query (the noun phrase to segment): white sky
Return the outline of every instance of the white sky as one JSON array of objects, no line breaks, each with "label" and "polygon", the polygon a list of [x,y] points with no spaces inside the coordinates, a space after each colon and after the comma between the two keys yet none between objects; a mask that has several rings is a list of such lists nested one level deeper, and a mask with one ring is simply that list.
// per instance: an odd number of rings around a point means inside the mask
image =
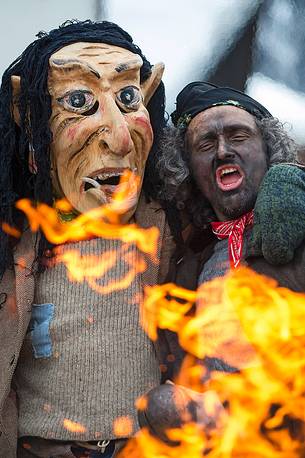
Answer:
[{"label": "white sky", "polygon": [[0,0],[1,25],[0,30],[0,76],[11,62],[21,54],[28,44],[35,40],[35,36],[40,30],[44,30],[48,31],[68,19],[76,18],[81,19],[87,19],[92,17],[93,12],[94,0]]},{"label": "white sky", "polygon": [[[152,63],[163,61],[166,67],[164,77],[167,96],[167,109],[170,113],[174,108],[174,98],[186,83],[200,78],[204,70],[212,67],[219,50],[230,46],[239,30],[253,13],[261,0],[152,0],[107,0],[107,19],[118,23],[130,33]],[[49,30],[56,27],[66,19],[94,19],[95,9],[95,0],[1,0],[0,55],[0,76],[4,70],[35,38],[35,34],[41,30]],[[254,77],[248,86],[251,93],[255,96],[283,121],[293,123],[297,138],[305,142],[305,129],[303,129],[304,97],[300,99],[302,103],[296,103],[300,95],[270,80],[266,83],[264,78]],[[284,109],[280,110],[279,100],[283,100],[283,96],[287,101]]]},{"label": "white sky", "polygon": [[165,70],[164,79],[168,101],[167,106],[169,111],[173,111],[175,97],[185,84],[200,77],[203,65],[211,66],[214,56],[218,54],[219,47],[223,48],[231,44],[236,32],[258,6],[258,0],[160,0],[146,1],[134,0],[110,0],[107,10],[109,20],[119,23],[122,27],[131,32],[135,42],[139,44],[152,64],[162,60],[165,64]]},{"label": "white sky", "polygon": [[247,90],[250,95],[264,105],[272,114],[274,116],[286,123],[287,123],[286,128],[295,139],[297,142],[304,144],[305,142],[304,122],[305,110],[305,95],[294,91],[285,85],[275,81],[259,73],[255,73],[248,82]]}]

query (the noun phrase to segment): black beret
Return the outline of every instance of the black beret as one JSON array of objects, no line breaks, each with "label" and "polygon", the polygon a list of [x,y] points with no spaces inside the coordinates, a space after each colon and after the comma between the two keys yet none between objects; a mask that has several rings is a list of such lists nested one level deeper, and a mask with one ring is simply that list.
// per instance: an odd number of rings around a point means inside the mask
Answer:
[{"label": "black beret", "polygon": [[229,105],[238,107],[247,111],[254,116],[260,119],[267,117],[272,117],[268,110],[255,100],[243,92],[227,87],[219,87],[210,83],[204,82],[193,82],[184,87],[184,88],[178,95],[176,101],[176,110],[171,114],[171,118],[174,125],[178,127],[185,128],[189,123],[197,114],[209,108],[220,105]]}]

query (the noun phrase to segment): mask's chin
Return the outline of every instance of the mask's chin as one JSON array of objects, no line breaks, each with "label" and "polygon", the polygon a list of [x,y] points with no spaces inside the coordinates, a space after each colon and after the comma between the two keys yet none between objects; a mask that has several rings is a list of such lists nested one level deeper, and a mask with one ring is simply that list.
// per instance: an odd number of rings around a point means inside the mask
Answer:
[{"label": "mask's chin", "polygon": [[[134,213],[137,206],[139,196],[137,191],[128,194],[125,200],[117,200],[113,199],[113,193],[109,192],[104,192],[102,189],[92,188],[84,192],[83,192],[78,202],[72,202],[73,207],[80,213],[85,213],[101,206],[106,205],[110,208],[113,214],[118,221],[123,224],[128,223]],[[69,198],[68,199],[71,203],[71,201]]]},{"label": "mask's chin", "polygon": [[[73,190],[69,188],[65,190],[65,186],[60,186],[59,176],[54,181],[54,176],[52,177],[54,197],[59,198],[65,197],[76,211],[81,214],[105,205],[110,209],[114,216],[113,221],[121,223],[128,223],[134,213],[138,203],[139,196],[142,180],[136,179],[134,175],[126,179],[127,181],[120,182],[122,173],[120,173],[119,178],[107,177],[107,183],[96,182],[96,180],[88,177],[81,177],[82,185],[79,190]],[[114,198],[115,194],[119,194],[121,198]]]}]

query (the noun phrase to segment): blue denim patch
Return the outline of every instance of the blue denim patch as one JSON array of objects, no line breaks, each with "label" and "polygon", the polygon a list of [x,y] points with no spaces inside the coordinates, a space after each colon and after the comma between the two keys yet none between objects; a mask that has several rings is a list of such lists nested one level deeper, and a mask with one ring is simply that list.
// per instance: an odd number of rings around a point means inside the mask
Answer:
[{"label": "blue denim patch", "polygon": [[30,323],[29,326],[29,330],[31,338],[33,351],[35,358],[46,358],[52,356],[52,345],[50,333],[50,323],[53,317],[54,313],[55,305],[48,303],[44,304],[33,304]]}]

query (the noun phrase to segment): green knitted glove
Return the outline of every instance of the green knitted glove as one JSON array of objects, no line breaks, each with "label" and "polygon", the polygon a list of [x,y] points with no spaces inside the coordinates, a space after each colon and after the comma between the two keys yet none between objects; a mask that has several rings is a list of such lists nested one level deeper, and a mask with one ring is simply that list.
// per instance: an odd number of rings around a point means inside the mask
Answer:
[{"label": "green knitted glove", "polygon": [[271,167],[265,176],[260,188],[254,210],[254,224],[247,251],[250,256],[262,256],[270,263],[276,265],[287,263],[292,260],[296,249],[302,242],[305,238],[305,170],[293,165],[280,164]]}]

